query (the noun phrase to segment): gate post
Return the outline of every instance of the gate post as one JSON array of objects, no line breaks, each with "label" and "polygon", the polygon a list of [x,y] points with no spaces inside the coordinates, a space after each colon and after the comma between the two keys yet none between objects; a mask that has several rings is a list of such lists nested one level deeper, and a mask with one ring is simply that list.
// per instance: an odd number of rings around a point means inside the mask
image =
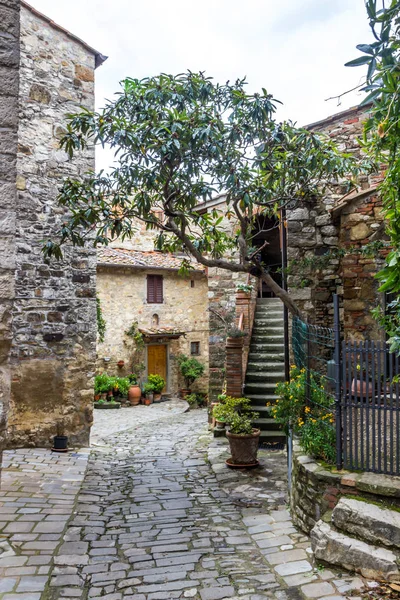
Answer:
[{"label": "gate post", "polygon": [[342,394],[341,369],[341,350],[340,327],[339,298],[335,293],[333,298],[334,304],[334,338],[335,348],[334,352],[335,368],[335,413],[336,435],[336,465],[338,470],[342,469],[343,465],[342,442],[342,405],[341,398]]}]

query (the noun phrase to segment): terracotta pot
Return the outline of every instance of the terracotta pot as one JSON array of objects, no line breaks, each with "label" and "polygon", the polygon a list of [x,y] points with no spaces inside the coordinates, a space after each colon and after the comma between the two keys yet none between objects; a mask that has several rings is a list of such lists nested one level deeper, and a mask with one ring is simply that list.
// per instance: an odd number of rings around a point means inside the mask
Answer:
[{"label": "terracotta pot", "polygon": [[250,300],[251,298],[251,292],[237,291],[236,294],[236,298],[239,299],[243,299]]},{"label": "terracotta pot", "polygon": [[232,458],[232,464],[247,466],[245,465],[254,465],[257,461],[257,457],[260,433],[260,429],[253,429],[253,433],[245,435],[232,434],[229,430],[225,433],[229,441]]},{"label": "terracotta pot", "polygon": [[97,401],[100,399],[101,395],[102,394],[95,394],[94,396],[94,400]]},{"label": "terracotta pot", "polygon": [[125,363],[125,361],[121,360],[117,362],[117,364],[118,368],[122,369],[124,367]]},{"label": "terracotta pot", "polygon": [[353,379],[351,386],[351,392],[353,396],[360,397],[372,397],[374,392],[373,387],[369,381],[365,381],[361,382],[360,380]]},{"label": "terracotta pot", "polygon": [[154,397],[154,402],[157,403],[161,401],[161,393],[156,394],[155,392]]},{"label": "terracotta pot", "polygon": [[239,348],[243,347],[244,341],[244,337],[228,337],[226,340],[226,346],[232,348]]},{"label": "terracotta pot", "polygon": [[141,390],[139,386],[137,385],[133,385],[129,388],[128,395],[128,399],[131,405],[134,406],[138,405],[140,402],[141,394]]},{"label": "terracotta pot", "polygon": [[101,393],[100,396],[100,397],[105,400],[106,399],[108,394],[106,393],[108,392],[103,392],[105,393]]},{"label": "terracotta pot", "polygon": [[191,391],[192,390],[183,388],[179,390],[179,395],[180,393],[181,398],[185,399],[186,397],[187,396],[191,394]]},{"label": "terracotta pot", "polygon": [[154,397],[153,394],[148,394],[145,399],[145,405],[148,406],[152,404],[153,402]]}]

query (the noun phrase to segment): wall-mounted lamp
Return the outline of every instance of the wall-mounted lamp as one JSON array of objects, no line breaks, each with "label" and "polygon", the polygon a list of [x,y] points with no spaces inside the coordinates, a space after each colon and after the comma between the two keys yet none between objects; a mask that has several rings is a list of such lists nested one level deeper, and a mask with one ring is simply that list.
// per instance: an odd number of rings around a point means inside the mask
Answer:
[{"label": "wall-mounted lamp", "polygon": [[103,360],[105,363],[109,363],[111,359],[111,357],[104,357]]}]

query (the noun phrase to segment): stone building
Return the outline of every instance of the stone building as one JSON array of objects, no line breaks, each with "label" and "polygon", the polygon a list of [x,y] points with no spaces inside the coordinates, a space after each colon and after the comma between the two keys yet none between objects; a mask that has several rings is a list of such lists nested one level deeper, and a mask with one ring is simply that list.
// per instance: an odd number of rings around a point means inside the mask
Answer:
[{"label": "stone building", "polygon": [[73,442],[87,443],[92,419],[92,387],[95,363],[96,319],[96,257],[93,250],[66,249],[63,261],[44,262],[41,251],[43,240],[51,238],[64,216],[56,201],[59,187],[65,177],[80,176],[94,168],[94,149],[90,148],[71,161],[60,148],[59,141],[66,127],[66,115],[83,107],[94,108],[94,70],[106,59],[100,53],[25,3],[14,0],[1,0],[0,66],[3,84],[0,99],[0,127],[7,127],[0,149],[2,153],[0,187],[1,219],[0,246],[1,334],[3,338],[1,360],[1,397],[3,405],[3,429],[8,414],[8,445],[47,445],[58,428],[63,429]]},{"label": "stone building", "polygon": [[[205,375],[193,385],[193,391],[208,392],[209,341],[208,284],[204,269],[196,264],[188,276],[179,275],[181,259],[152,250],[142,251],[135,249],[110,247],[99,250],[97,270],[97,290],[103,317],[106,323],[104,343],[98,343],[97,370],[122,376],[138,371],[143,363],[142,381],[146,380],[148,374],[160,374],[166,381],[165,393],[176,395],[179,389],[185,387],[180,375],[175,357],[180,354],[194,357],[205,366]],[[128,332],[132,327],[143,336],[144,347],[137,347]]]}]

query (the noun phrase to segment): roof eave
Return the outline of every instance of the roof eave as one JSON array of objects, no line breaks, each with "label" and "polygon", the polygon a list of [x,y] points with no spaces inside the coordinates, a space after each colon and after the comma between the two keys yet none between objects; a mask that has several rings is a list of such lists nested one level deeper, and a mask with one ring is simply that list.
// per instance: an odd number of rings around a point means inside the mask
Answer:
[{"label": "roof eave", "polygon": [[26,8],[46,22],[55,29],[59,30],[63,33],[68,37],[81,45],[87,50],[94,55],[95,59],[95,70],[100,66],[106,61],[108,57],[104,55],[92,47],[83,40],[48,17],[33,7],[24,0],[21,0],[21,5]]},{"label": "roof eave", "polygon": [[[98,262],[96,267],[111,268],[128,268],[134,270],[147,271],[151,271],[155,270],[160,271],[178,272],[180,269],[173,267],[154,266],[144,265],[134,265],[130,264],[116,263]],[[193,272],[203,274],[206,272],[202,269],[190,269],[191,274]]]}]

